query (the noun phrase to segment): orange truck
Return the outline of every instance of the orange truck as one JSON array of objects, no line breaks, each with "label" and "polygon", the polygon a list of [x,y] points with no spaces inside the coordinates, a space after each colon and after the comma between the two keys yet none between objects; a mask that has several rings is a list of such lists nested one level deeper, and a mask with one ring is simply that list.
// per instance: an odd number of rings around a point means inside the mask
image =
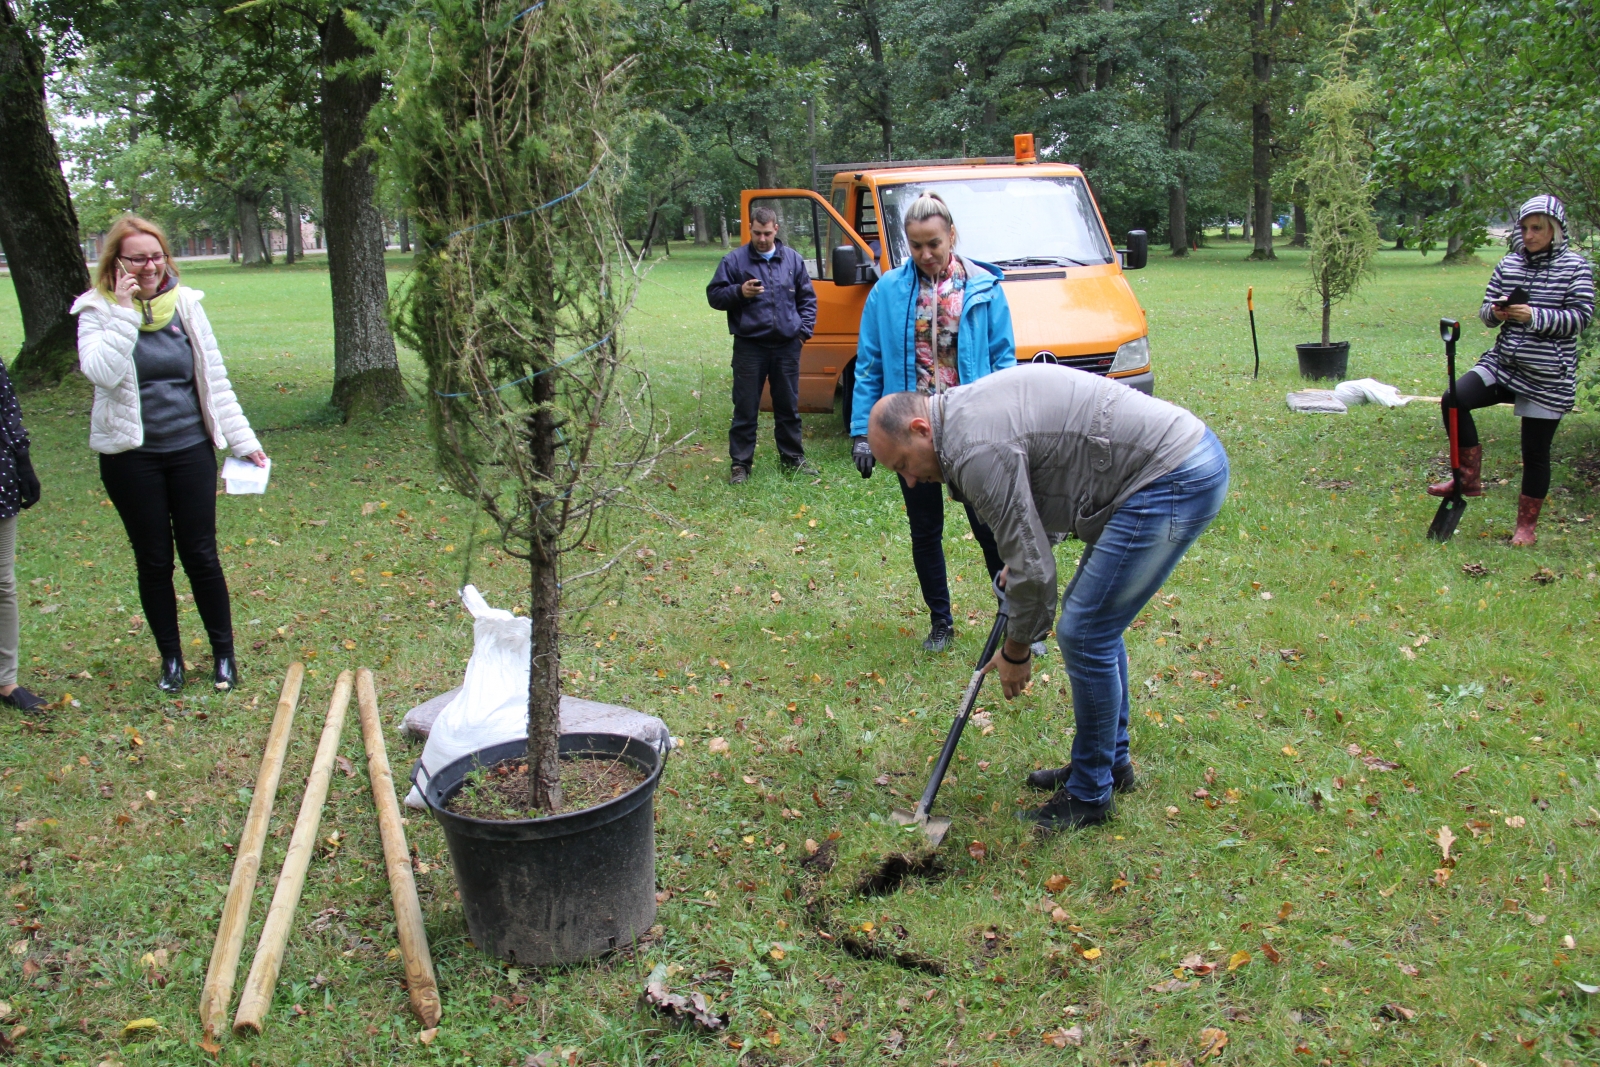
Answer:
[{"label": "orange truck", "polygon": [[859,322],[868,291],[880,274],[902,263],[908,254],[902,220],[909,203],[925,191],[937,191],[949,205],[957,224],[959,253],[1003,268],[1003,287],[1011,308],[1017,360],[1056,363],[1111,377],[1150,394],[1155,380],[1149,355],[1147,319],[1122,272],[1146,266],[1149,239],[1143,230],[1130,231],[1127,249],[1116,249],[1083,172],[1075,165],[1037,162],[1031,134],[1017,135],[1015,156],[829,165],[817,170],[834,174],[829,198],[807,189],[747,189],[741,196],[741,233],[747,242],[751,207],[766,204],[778,214],[780,238],[805,258],[819,304],[816,329],[801,355],[799,401],[802,412],[831,412],[842,397],[844,425],[850,423]]}]

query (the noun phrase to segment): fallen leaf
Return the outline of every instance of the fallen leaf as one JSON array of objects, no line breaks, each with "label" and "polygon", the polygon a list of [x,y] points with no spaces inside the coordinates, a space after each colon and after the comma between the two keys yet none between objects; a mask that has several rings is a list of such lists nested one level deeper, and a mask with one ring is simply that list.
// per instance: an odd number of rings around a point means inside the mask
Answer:
[{"label": "fallen leaf", "polygon": [[1492,824],[1484,820],[1469,820],[1466,825],[1474,838],[1478,838],[1485,832],[1492,828]]},{"label": "fallen leaf", "polygon": [[360,510],[363,517],[372,516],[378,509],[378,502],[364,502]]},{"label": "fallen leaf", "polygon": [[1293,903],[1285,901],[1281,904],[1277,917],[1280,922],[1288,920],[1293,910]]},{"label": "fallen leaf", "polygon": [[1403,1021],[1408,1022],[1414,1019],[1417,1013],[1413,1010],[1393,1002],[1383,1004],[1380,1010],[1380,1015],[1394,1021]]},{"label": "fallen leaf", "polygon": [[708,745],[710,752],[715,755],[728,753],[731,747],[729,743],[725,738],[718,736],[710,739]]},{"label": "fallen leaf", "polygon": [[985,843],[981,841],[973,840],[967,847],[967,851],[970,857],[976,861],[981,862],[986,859],[987,853],[987,847]]},{"label": "fallen leaf", "polygon": [[706,1032],[714,1032],[727,1027],[728,1015],[716,1013],[705,996],[697,991],[686,996],[669,992],[667,986],[669,968],[666,963],[657,963],[648,977],[642,998],[644,1004],[674,1022]]},{"label": "fallen leaf", "polygon": [[1191,953],[1180,962],[1180,966],[1188,970],[1197,976],[1209,975],[1216,969],[1215,965],[1208,962],[1197,953]]},{"label": "fallen leaf", "polygon": [[214,1057],[221,1051],[222,1046],[212,1040],[208,1037],[202,1037],[199,1043],[199,1047],[208,1054]]},{"label": "fallen leaf", "polygon": [[418,1041],[424,1045],[431,1045],[437,1035],[439,1029],[438,1026],[421,1030],[418,1036]]},{"label": "fallen leaf", "polygon": [[161,1024],[155,1019],[147,1017],[130,1021],[124,1024],[121,1031],[122,1039],[129,1039],[161,1028]]},{"label": "fallen leaf", "polygon": [[773,603],[783,603],[783,597],[779,591],[774,590],[769,597]]},{"label": "fallen leaf", "polygon": [[1214,1027],[1206,1027],[1201,1030],[1199,1035],[1201,1048],[1199,1058],[1218,1057],[1229,1042],[1228,1036],[1224,1030]]},{"label": "fallen leaf", "polygon": [[1352,757],[1359,757],[1361,754],[1361,746],[1356,743],[1351,743],[1346,746],[1346,754]]},{"label": "fallen leaf", "polygon": [[1282,954],[1269,942],[1263,942],[1260,947],[1264,955],[1271,964],[1278,964],[1282,959]]},{"label": "fallen leaf", "polygon": [[1453,773],[1451,777],[1455,779],[1471,772],[1473,769],[1473,765],[1467,765],[1462,767]]},{"label": "fallen leaf", "polygon": [[1046,879],[1045,887],[1049,893],[1057,893],[1061,891],[1070,884],[1070,879],[1063,874],[1055,874]]},{"label": "fallen leaf", "polygon": [[813,839],[807,838],[804,843],[805,851],[810,855],[815,855],[821,847],[819,843]]},{"label": "fallen leaf", "polygon": [[1282,754],[1292,758],[1297,756],[1298,754],[1297,750],[1292,745],[1284,745],[1281,750]]},{"label": "fallen leaf", "polygon": [[347,777],[355,777],[355,770],[353,764],[348,758],[342,755],[336,755],[335,760],[340,771]]},{"label": "fallen leaf", "polygon": [[1574,980],[1573,984],[1581,992],[1587,995],[1591,995],[1600,994],[1600,985],[1590,984]]},{"label": "fallen leaf", "polygon": [[1082,957],[1086,960],[1093,961],[1101,957],[1103,951],[1098,947],[1092,947],[1082,952]]},{"label": "fallen leaf", "polygon": [[1447,865],[1453,863],[1454,859],[1451,855],[1451,847],[1457,839],[1447,825],[1441,825],[1435,839],[1442,854],[1443,860]]},{"label": "fallen leaf", "polygon": [[1440,868],[1434,870],[1434,884],[1438,887],[1443,887],[1449,880],[1453,872],[1448,868]]},{"label": "fallen leaf", "polygon": [[1523,828],[1526,824],[1526,819],[1522,816],[1509,816],[1504,819],[1505,825],[1514,829],[1518,829]]},{"label": "fallen leaf", "polygon": [[1249,963],[1252,958],[1250,953],[1245,950],[1240,950],[1233,953],[1229,958],[1227,965],[1227,972],[1232,972]]},{"label": "fallen leaf", "polygon": [[1064,909],[1058,905],[1051,908],[1050,915],[1052,921],[1058,924],[1065,923],[1069,920],[1070,916]]},{"label": "fallen leaf", "polygon": [[1419,968],[1411,964],[1402,962],[1398,964],[1398,968],[1401,972],[1409,977],[1417,977],[1420,973]]},{"label": "fallen leaf", "polygon": [[1374,755],[1363,756],[1361,762],[1369,768],[1381,772],[1389,772],[1399,768],[1399,764]]},{"label": "fallen leaf", "polygon": [[1044,1032],[1041,1037],[1042,1043],[1056,1048],[1081,1047],[1083,1040],[1083,1032],[1081,1026],[1075,1025],[1069,1028],[1060,1028]]},{"label": "fallen leaf", "polygon": [[357,646],[355,641],[347,638],[343,643],[343,647],[347,650],[354,650]]},{"label": "fallen leaf", "polygon": [[1186,981],[1179,978],[1172,978],[1148,987],[1150,992],[1161,993],[1172,993],[1197,988],[1200,984],[1199,980]]},{"label": "fallen leaf", "polygon": [[899,1029],[892,1029],[886,1036],[883,1043],[884,1050],[891,1053],[897,1053],[904,1047],[904,1035]]}]

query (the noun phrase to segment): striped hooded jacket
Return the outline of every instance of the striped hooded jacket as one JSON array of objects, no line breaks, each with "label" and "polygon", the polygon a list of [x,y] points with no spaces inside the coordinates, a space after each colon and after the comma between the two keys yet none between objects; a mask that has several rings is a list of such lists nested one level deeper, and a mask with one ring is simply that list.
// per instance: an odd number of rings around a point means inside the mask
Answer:
[{"label": "striped hooded jacket", "polygon": [[[1575,406],[1577,338],[1593,319],[1595,298],[1592,266],[1586,259],[1566,246],[1566,214],[1560,201],[1552,196],[1536,196],[1519,210],[1518,222],[1532,214],[1548,214],[1560,227],[1550,247],[1538,253],[1527,253],[1519,236],[1514,238],[1513,251],[1498,263],[1488,284],[1479,319],[1489,328],[1499,327],[1501,331],[1494,347],[1484,354],[1477,365],[1522,399],[1554,412],[1566,413]],[[1493,316],[1494,303],[1521,287],[1528,295],[1533,317],[1529,323],[1500,322]]]}]

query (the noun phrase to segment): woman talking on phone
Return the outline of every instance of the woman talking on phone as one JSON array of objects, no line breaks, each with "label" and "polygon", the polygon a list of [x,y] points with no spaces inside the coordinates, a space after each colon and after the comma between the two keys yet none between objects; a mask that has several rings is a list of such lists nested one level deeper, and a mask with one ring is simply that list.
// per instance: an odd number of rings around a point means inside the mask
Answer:
[{"label": "woman talking on phone", "polygon": [[[1482,496],[1482,450],[1471,410],[1511,402],[1521,420],[1522,479],[1512,546],[1528,546],[1536,543],[1536,526],[1551,480],[1551,444],[1561,418],[1575,407],[1577,339],[1593,318],[1595,297],[1592,268],[1587,259],[1567,248],[1565,209],[1558,197],[1540,194],[1521,205],[1511,252],[1497,265],[1488,284],[1479,319],[1488,327],[1500,329],[1494,346],[1455,383],[1459,400],[1458,435],[1463,496]],[[1450,496],[1454,485],[1454,478],[1427,488],[1433,496]],[[1447,427],[1452,395],[1447,391],[1441,401]]]},{"label": "woman talking on phone", "polygon": [[166,236],[158,225],[132,215],[118,219],[107,235],[92,289],[78,298],[80,368],[95,387],[89,446],[99,454],[102,482],[122,520],[134,552],[142,609],[161,656],[160,688],[171,693],[183,689],[185,668],[173,580],[175,545],[212,648],[215,688],[226,691],[239,685],[228,590],[216,547],[217,448],[229,447],[235,456],[264,467],[267,460],[234,394],[212,329],[200,303],[204,293],[180,285]]}]

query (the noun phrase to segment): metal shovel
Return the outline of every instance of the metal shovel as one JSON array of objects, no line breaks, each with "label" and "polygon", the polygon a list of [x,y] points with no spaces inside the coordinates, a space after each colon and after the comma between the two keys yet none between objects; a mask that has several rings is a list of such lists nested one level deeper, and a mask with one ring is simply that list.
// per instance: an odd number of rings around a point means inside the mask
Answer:
[{"label": "metal shovel", "polygon": [[1427,533],[1428,539],[1442,543],[1448,542],[1457,530],[1466,506],[1466,500],[1461,490],[1462,476],[1460,464],[1458,417],[1458,400],[1456,390],[1455,347],[1460,335],[1460,322],[1452,319],[1440,319],[1440,335],[1445,342],[1450,403],[1447,413],[1447,422],[1450,451],[1449,455],[1453,478],[1451,493],[1442,500]]},{"label": "metal shovel", "polygon": [[920,826],[931,848],[938,849],[949,830],[953,820],[945,816],[930,816],[932,806],[974,705],[985,678],[984,668],[994,656],[1004,636],[1009,617],[1009,606],[1004,590],[997,584],[993,587],[998,600],[996,616],[988,638],[964,694],[957,717],[951,727],[924,793],[913,811],[894,809],[889,816],[899,826]]}]

